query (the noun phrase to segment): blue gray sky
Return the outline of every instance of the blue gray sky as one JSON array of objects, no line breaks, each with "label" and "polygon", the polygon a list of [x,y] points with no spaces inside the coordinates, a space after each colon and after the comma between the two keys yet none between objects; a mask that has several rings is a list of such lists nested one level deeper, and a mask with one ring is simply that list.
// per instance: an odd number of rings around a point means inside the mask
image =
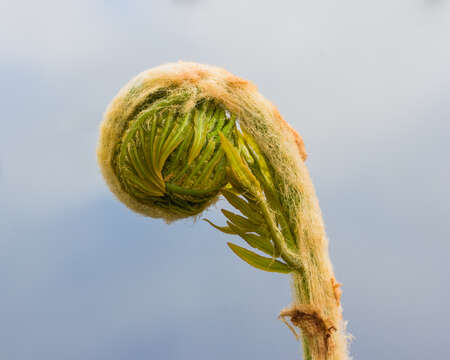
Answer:
[{"label": "blue gray sky", "polygon": [[[344,316],[355,339],[350,350],[355,360],[448,358],[450,247],[450,165],[449,161],[450,113],[450,4],[447,0],[313,1],[182,1],[50,1],[0,0],[0,86],[2,138],[0,146],[0,358],[9,360],[236,359],[298,359],[300,346],[277,317],[279,310],[291,302],[288,276],[258,272],[235,257],[226,246],[229,236],[219,233],[201,221],[184,220],[171,225],[131,213],[109,193],[96,166],[95,150],[102,113],[119,88],[138,72],[165,62],[184,60],[218,65],[257,84],[261,92],[279,107],[282,114],[303,136],[309,153],[308,163],[316,186],[330,239],[330,251],[338,279],[343,285]],[[221,224],[221,203],[205,215]]]}]

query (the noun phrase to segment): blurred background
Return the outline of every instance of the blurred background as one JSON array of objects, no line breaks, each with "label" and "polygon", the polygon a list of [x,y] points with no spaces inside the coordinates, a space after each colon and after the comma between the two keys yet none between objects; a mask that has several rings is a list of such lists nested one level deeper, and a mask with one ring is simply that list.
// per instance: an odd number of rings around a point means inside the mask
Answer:
[{"label": "blurred background", "polygon": [[[103,111],[116,92],[135,74],[162,63],[183,60],[217,65],[254,82],[304,138],[309,156],[307,162],[317,189],[330,239],[330,252],[338,280],[343,283],[344,316],[354,340],[350,350],[354,359],[448,359],[450,248],[450,166],[449,157],[450,123],[450,4],[447,0],[313,1],[187,1],[0,0],[1,141],[0,154],[0,358],[7,360],[226,359],[299,359],[300,345],[276,316],[291,300],[288,276],[257,271],[238,259],[226,246],[226,241],[242,242],[220,233],[202,221],[184,220],[171,225],[133,214],[114,198],[105,185],[96,164],[96,144]],[[222,202],[204,215],[223,225]]]}]

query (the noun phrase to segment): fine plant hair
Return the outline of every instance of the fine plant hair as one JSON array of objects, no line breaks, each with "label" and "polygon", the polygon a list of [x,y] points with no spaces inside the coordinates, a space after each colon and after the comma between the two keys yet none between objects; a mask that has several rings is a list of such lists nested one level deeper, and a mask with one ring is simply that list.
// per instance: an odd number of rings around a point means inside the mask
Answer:
[{"label": "fine plant hair", "polygon": [[229,242],[230,249],[244,261],[261,270],[292,274],[293,304],[280,312],[280,317],[303,343],[304,359],[348,360],[348,340],[340,302],[340,284],[336,282],[328,253],[328,244],[318,200],[305,163],[307,157],[302,139],[280,114],[276,107],[261,95],[253,84],[217,67],[185,62],[167,64],[142,72],[121,89],[106,110],[100,131],[100,138],[97,150],[98,160],[103,175],[112,192],[130,209],[146,216],[163,219],[168,223],[189,216],[198,216],[221,195],[234,207],[240,211],[241,215],[222,210],[228,222],[226,226],[211,225],[225,233],[238,235],[251,247],[268,255],[264,257]]}]

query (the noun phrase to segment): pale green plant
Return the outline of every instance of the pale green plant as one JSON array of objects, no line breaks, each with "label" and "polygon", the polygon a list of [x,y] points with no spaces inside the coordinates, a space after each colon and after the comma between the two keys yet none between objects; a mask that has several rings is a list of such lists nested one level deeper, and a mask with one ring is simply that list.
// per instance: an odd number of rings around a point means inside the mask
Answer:
[{"label": "pale green plant", "polygon": [[148,216],[164,218],[169,222],[188,216],[197,216],[221,195],[239,212],[221,211],[227,220],[225,226],[211,225],[225,233],[239,236],[252,250],[228,242],[230,249],[245,262],[258,269],[292,275],[294,302],[292,306],[281,311],[280,317],[303,343],[305,359],[320,359],[347,360],[347,337],[341,315],[339,286],[335,281],[327,249],[327,242],[319,207],[304,161],[306,157],[301,139],[281,117],[275,107],[262,97],[253,85],[218,68],[190,63],[178,63],[163,66],[144,72],[130,82],[111,103],[105,115],[98,150],[99,163],[108,185],[118,198],[133,210]]}]

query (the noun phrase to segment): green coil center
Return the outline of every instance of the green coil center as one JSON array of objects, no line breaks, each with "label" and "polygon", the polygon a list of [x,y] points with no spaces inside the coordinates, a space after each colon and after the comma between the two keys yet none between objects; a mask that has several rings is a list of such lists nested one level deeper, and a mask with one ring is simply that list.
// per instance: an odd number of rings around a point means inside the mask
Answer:
[{"label": "green coil center", "polygon": [[141,203],[164,208],[179,214],[194,215],[202,211],[226,183],[226,157],[220,145],[219,133],[223,134],[234,143],[236,143],[235,116],[229,114],[223,106],[212,100],[202,99],[189,113],[181,110],[186,97],[178,95],[165,97],[144,105],[132,115],[121,141],[117,146],[113,161],[114,169],[123,189],[136,200]]}]

